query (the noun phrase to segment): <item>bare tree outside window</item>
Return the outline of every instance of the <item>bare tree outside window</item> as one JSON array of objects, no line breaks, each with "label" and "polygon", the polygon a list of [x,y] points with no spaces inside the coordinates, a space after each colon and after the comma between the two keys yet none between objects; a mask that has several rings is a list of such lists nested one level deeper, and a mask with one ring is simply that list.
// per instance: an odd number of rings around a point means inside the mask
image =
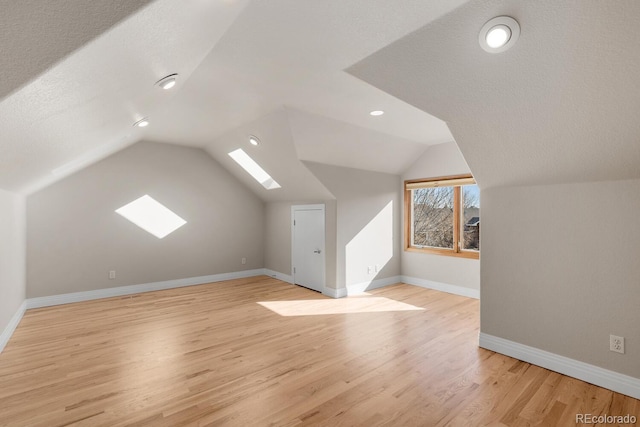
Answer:
[{"label": "bare tree outside window", "polygon": [[418,246],[424,246],[440,248],[453,248],[453,225],[454,211],[453,207],[454,199],[454,194],[453,187],[443,187],[439,188],[424,188],[413,190],[413,245]]},{"label": "bare tree outside window", "polygon": [[462,190],[463,204],[461,227],[462,245],[462,250],[479,250],[480,240],[480,209],[479,190],[477,185],[466,185],[461,187]]},{"label": "bare tree outside window", "polygon": [[480,191],[471,175],[459,175],[429,179],[418,179],[405,181],[405,208],[404,246],[406,251],[426,253],[475,259],[479,259],[480,251]]}]

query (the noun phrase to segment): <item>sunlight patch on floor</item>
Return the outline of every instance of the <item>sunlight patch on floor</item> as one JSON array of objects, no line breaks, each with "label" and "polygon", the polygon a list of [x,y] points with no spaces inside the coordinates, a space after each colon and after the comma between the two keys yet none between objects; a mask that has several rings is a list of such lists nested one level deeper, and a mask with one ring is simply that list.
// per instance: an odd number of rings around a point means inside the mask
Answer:
[{"label": "sunlight patch on floor", "polygon": [[282,316],[300,316],[319,315],[342,314],[384,312],[407,311],[412,311],[425,310],[422,308],[383,297],[371,297],[369,298],[353,298],[331,299],[305,300],[281,301],[271,301],[257,302],[262,306]]}]

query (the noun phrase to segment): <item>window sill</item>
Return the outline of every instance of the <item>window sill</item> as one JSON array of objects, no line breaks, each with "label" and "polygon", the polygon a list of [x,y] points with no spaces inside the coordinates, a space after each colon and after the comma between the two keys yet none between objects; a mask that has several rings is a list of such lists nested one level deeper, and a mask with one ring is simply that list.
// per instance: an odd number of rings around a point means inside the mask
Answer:
[{"label": "window sill", "polygon": [[471,259],[479,259],[481,253],[474,251],[464,251],[456,252],[452,250],[432,248],[405,247],[404,251],[409,252],[424,253],[429,254],[445,256],[464,258]]}]

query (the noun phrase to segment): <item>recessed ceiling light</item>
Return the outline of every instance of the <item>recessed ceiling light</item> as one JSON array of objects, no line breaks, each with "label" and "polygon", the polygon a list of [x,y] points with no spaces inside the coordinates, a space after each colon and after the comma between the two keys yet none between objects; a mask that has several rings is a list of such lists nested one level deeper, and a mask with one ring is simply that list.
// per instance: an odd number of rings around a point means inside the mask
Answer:
[{"label": "recessed ceiling light", "polygon": [[256,146],[257,146],[260,144],[260,140],[255,136],[254,135],[250,135],[249,137],[249,141],[251,145]]},{"label": "recessed ceiling light", "polygon": [[156,85],[165,90],[168,90],[174,87],[177,81],[177,78],[178,74],[174,73],[163,78],[156,82]]},{"label": "recessed ceiling light", "polygon": [[140,120],[136,122],[135,122],[133,126],[143,128],[148,126],[149,124],[149,122],[147,118],[144,118]]},{"label": "recessed ceiling light", "polygon": [[479,43],[482,49],[490,53],[497,53],[505,51],[514,45],[518,39],[520,34],[520,26],[516,20],[507,16],[501,16],[489,20],[482,28],[479,34]]},{"label": "recessed ceiling light", "polygon": [[380,116],[384,114],[384,111],[380,110],[375,110],[368,113],[372,116]]},{"label": "recessed ceiling light", "polygon": [[502,25],[498,25],[493,27],[487,32],[486,37],[486,41],[488,46],[494,49],[500,48],[506,44],[509,40],[511,36],[511,31],[508,26]]}]

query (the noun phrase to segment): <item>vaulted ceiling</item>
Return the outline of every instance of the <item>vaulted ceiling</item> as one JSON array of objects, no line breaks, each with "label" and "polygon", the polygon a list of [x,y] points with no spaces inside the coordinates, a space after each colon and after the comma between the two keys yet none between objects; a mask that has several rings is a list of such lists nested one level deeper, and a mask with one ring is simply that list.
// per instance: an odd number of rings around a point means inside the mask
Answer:
[{"label": "vaulted ceiling", "polygon": [[[327,191],[304,166],[303,160],[401,175],[429,145],[456,140],[481,187],[640,177],[640,122],[634,117],[640,106],[636,70],[640,64],[640,4],[632,0],[610,3],[593,0],[572,1],[458,0],[325,0],[210,0],[142,0],[82,2],[63,0],[52,4],[30,0],[17,2],[1,1],[0,48],[4,76],[0,81],[0,188],[28,194],[141,139],[201,147],[265,200],[290,200],[329,197]],[[523,32],[517,44],[507,52],[489,55],[478,46],[478,32],[488,19],[507,14],[519,20]],[[246,149],[284,188],[267,192],[249,178],[226,155],[235,148],[246,147],[249,133],[261,137],[262,145]],[[180,74],[177,86],[164,92],[153,84],[170,73]],[[132,123],[147,116],[152,124],[144,129],[133,128]],[[384,116],[371,117],[369,111],[385,110]]]},{"label": "vaulted ceiling", "polygon": [[[521,1],[489,0],[470,2],[438,20],[382,49],[350,68],[350,73],[399,98],[446,121],[481,188],[640,178],[640,81],[638,77],[640,66],[640,2],[629,0],[610,2],[594,0],[566,1],[549,0]],[[479,48],[478,31],[487,20],[500,15],[508,15],[517,19],[521,27],[521,37],[510,50],[497,54],[488,54]]]},{"label": "vaulted ceiling", "polygon": [[[355,159],[360,167],[399,172],[416,152],[424,150],[428,145],[453,140],[444,122],[346,73],[344,69],[403,36],[433,21],[464,1],[439,0],[426,5],[420,0],[404,0],[391,4],[383,0],[323,1],[274,0],[269,2],[236,0],[192,1],[161,0],[151,1],[97,1],[87,5],[68,0],[43,8],[41,2],[8,2],[2,16],[4,34],[0,46],[12,54],[3,56],[5,75],[1,89],[5,96],[0,105],[0,188],[27,194],[141,139],[202,147],[226,166],[226,154],[214,144],[234,131],[238,136],[237,144],[246,143],[246,135],[237,132],[264,116],[285,127],[279,132],[298,139],[290,143],[272,141],[273,152],[260,151],[265,157],[296,160],[297,165],[279,163],[279,167],[294,169],[303,168],[294,146],[299,142],[303,160],[346,162],[342,155]],[[296,178],[283,178],[283,189],[266,200],[295,197]],[[153,86],[163,75],[179,73],[178,85],[168,92]],[[394,145],[411,150],[382,161],[371,154],[378,150],[390,154]],[[147,116],[152,124],[146,129],[133,128],[132,123]],[[325,142],[341,149],[333,155],[313,144]],[[368,114],[373,109],[384,109],[386,114],[375,119]],[[318,141],[321,136],[337,139]],[[261,137],[268,146],[266,135]]]},{"label": "vaulted ceiling", "polygon": [[[87,164],[144,138],[144,134],[131,125],[143,116],[152,115],[177,93],[164,93],[153,85],[159,78],[176,71],[186,80],[233,23],[247,3],[242,1],[161,1],[147,2],[111,1],[83,2],[63,0],[44,7],[48,2],[33,1],[15,2],[3,10],[2,19],[12,23],[16,20],[29,21],[29,25],[12,24],[4,29],[11,32],[1,40],[3,52],[9,44],[19,43],[8,51],[19,50],[13,57],[2,56],[3,81],[14,82],[3,91],[8,94],[0,104],[0,187],[10,191],[27,192],[47,184]],[[39,57],[50,43],[53,47],[45,62],[40,63]]]}]

